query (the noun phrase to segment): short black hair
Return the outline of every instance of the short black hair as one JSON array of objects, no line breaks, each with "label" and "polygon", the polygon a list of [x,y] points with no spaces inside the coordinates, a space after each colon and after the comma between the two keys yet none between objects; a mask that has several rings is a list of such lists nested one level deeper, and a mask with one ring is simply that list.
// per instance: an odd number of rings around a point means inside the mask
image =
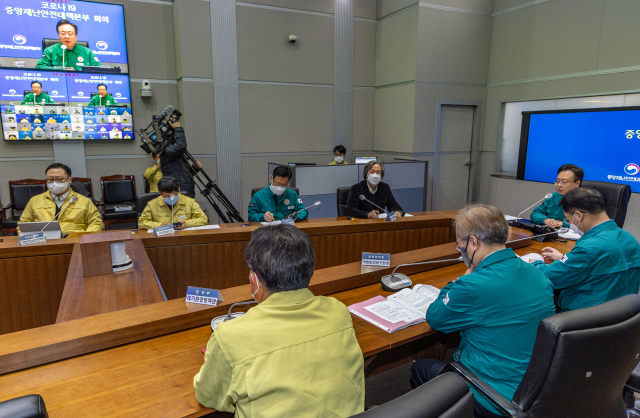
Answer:
[{"label": "short black hair", "polygon": [[272,175],[275,179],[276,176],[285,177],[289,179],[289,181],[292,177],[292,170],[289,166],[279,165],[273,171]]},{"label": "short black hair", "polygon": [[339,145],[335,147],[334,148],[334,154],[337,150],[339,153],[340,154],[346,154],[347,150],[346,149],[343,145]]},{"label": "short black hair", "polygon": [[105,84],[99,83],[101,84],[98,84],[96,88],[99,89],[100,86],[104,86],[106,90],[107,89],[108,90],[107,86]]},{"label": "short black hair", "polygon": [[313,274],[316,257],[310,237],[296,226],[284,224],[261,227],[251,234],[250,241],[244,253],[246,261],[250,270],[256,273],[261,282],[269,292],[282,292],[307,288]]},{"label": "short black hair", "polygon": [[63,25],[68,24],[74,27],[76,36],[78,34],[78,30],[77,25],[76,25],[65,19],[63,19],[57,22],[56,29],[59,34],[59,30],[58,28]]},{"label": "short black hair", "polygon": [[41,88],[42,86],[42,84],[38,81],[33,81],[31,84],[32,88],[34,83],[35,85],[36,83],[40,85]]},{"label": "short black hair", "polygon": [[566,193],[561,200],[560,203],[565,213],[571,213],[578,211],[590,214],[599,214],[606,211],[606,205],[603,197],[601,193],[594,189],[583,187],[580,188],[575,188]]},{"label": "short black hair", "polygon": [[558,174],[563,171],[569,171],[573,172],[575,180],[576,181],[580,180],[580,185],[582,184],[583,176],[584,178],[584,173],[583,169],[580,168],[573,164],[565,164],[560,167],[557,172]]},{"label": "short black hair", "polygon": [[160,192],[168,193],[175,192],[173,191],[179,192],[180,188],[180,185],[177,179],[173,177],[162,177],[158,182],[158,188]]},{"label": "short black hair", "polygon": [[66,174],[71,178],[72,174],[71,168],[64,164],[60,163],[53,163],[47,167],[45,171],[45,176],[48,171],[52,169],[56,169],[60,168],[64,170]]}]

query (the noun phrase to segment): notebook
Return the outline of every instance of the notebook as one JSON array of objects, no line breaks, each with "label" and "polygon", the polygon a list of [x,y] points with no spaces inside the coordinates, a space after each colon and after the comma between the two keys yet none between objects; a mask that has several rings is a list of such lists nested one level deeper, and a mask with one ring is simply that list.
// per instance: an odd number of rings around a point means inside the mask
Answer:
[{"label": "notebook", "polygon": [[422,284],[418,284],[411,289],[407,288],[385,298],[382,296],[377,296],[369,300],[352,305],[348,307],[349,311],[353,314],[377,326],[390,333],[425,321],[426,313],[429,307],[438,297],[440,290],[432,286]]}]

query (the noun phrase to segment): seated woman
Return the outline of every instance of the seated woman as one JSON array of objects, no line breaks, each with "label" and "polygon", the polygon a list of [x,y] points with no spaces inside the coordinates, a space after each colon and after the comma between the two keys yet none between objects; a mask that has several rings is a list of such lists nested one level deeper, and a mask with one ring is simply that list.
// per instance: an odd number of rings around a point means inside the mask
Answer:
[{"label": "seated woman", "polygon": [[[397,218],[403,215],[403,210],[394,198],[389,185],[380,181],[384,176],[385,170],[384,165],[379,161],[375,160],[367,163],[364,168],[363,173],[364,180],[352,186],[349,195],[347,205],[347,212],[348,216],[358,218],[368,218],[372,219],[377,218],[380,212],[378,206],[394,213]],[[362,194],[367,200],[359,199]],[[373,202],[376,206],[373,205],[369,202]]]}]

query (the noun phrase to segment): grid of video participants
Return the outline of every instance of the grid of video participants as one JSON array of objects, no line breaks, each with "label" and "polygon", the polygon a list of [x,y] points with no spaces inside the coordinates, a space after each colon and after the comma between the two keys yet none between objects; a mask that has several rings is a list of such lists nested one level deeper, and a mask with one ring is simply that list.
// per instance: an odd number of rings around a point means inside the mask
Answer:
[{"label": "grid of video participants", "polygon": [[129,139],[134,138],[131,111],[131,107],[102,107],[46,105],[42,106],[12,105],[0,105],[1,116],[5,140],[80,140]]}]

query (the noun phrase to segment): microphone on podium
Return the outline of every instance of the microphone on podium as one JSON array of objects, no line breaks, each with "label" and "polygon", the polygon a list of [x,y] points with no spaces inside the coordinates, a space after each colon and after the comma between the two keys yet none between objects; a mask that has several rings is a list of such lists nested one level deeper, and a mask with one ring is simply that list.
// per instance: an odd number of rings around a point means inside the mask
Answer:
[{"label": "microphone on podium", "polygon": [[321,203],[321,201],[318,201],[313,204],[300,210],[294,212],[285,218],[286,219],[293,218],[294,215],[302,211],[304,211],[312,207],[319,206]]},{"label": "microphone on podium", "polygon": [[552,195],[551,193],[549,193],[544,196],[544,197],[525,209],[521,212],[518,215],[514,221],[511,221],[510,226],[512,226],[520,228],[522,227],[522,222],[518,222],[518,218],[519,220],[521,215],[531,208],[537,205],[541,202],[553,196]]},{"label": "microphone on podium", "polygon": [[463,257],[459,257],[455,259],[440,260],[403,264],[401,264],[395,267],[391,274],[383,276],[381,280],[381,285],[385,291],[394,292],[398,291],[404,288],[410,287],[413,284],[410,278],[404,274],[400,273],[396,274],[396,270],[400,267],[444,262],[463,261]]}]

